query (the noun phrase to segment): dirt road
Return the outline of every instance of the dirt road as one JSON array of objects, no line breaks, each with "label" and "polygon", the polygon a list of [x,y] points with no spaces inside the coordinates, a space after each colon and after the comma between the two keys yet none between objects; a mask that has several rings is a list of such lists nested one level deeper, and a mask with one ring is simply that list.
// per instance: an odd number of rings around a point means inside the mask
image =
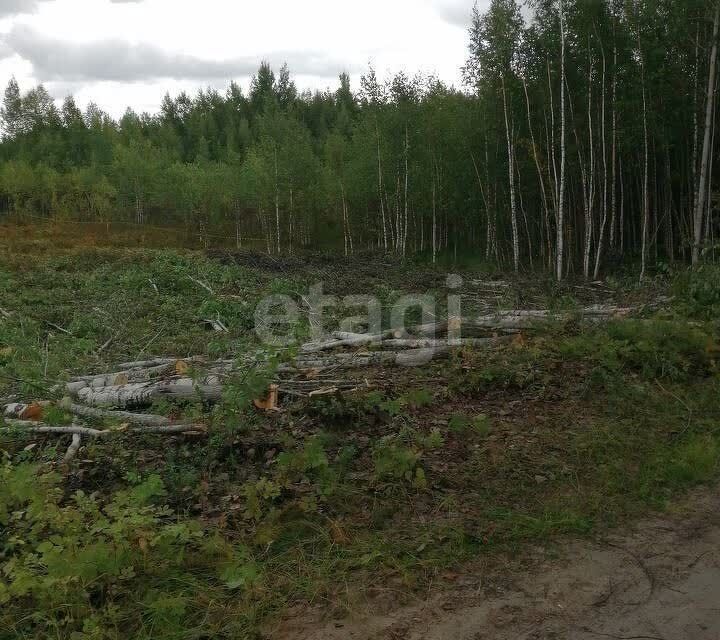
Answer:
[{"label": "dirt road", "polygon": [[527,556],[473,570],[454,579],[455,588],[432,593],[425,601],[379,615],[383,598],[372,601],[350,620],[323,622],[309,620],[305,613],[270,632],[272,638],[326,640],[595,640],[606,638],[621,640],[720,640],[720,488],[692,493],[669,513],[639,521],[629,529],[609,534],[593,542],[575,542],[556,548],[533,549]]}]

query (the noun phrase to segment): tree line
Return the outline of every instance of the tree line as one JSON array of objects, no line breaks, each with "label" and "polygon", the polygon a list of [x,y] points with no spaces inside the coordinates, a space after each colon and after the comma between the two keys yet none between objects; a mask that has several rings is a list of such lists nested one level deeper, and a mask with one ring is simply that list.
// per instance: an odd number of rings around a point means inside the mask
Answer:
[{"label": "tree line", "polygon": [[246,94],[233,82],[224,94],[212,89],[165,98],[157,115],[128,111],[117,122],[92,103],[83,113],[69,96],[59,108],[42,85],[23,94],[14,78],[7,86],[2,109],[3,140],[0,146],[0,209],[15,216],[29,215],[84,220],[186,225],[201,234],[231,230],[239,247],[259,242],[268,253],[290,252],[307,247],[340,249],[347,254],[371,248],[407,256],[420,253],[435,261],[443,252],[471,252],[505,268],[548,270],[561,279],[572,273],[591,278],[621,261],[638,260],[642,275],[654,264],[678,260],[697,262],[713,254],[720,229],[713,167],[717,146],[719,0],[527,0],[528,18],[517,0],[493,0],[487,11],[473,10],[463,90],[448,86],[436,78],[399,73],[381,83],[371,67],[355,91],[344,73],[335,91],[299,92],[286,65],[277,73],[263,62]]}]

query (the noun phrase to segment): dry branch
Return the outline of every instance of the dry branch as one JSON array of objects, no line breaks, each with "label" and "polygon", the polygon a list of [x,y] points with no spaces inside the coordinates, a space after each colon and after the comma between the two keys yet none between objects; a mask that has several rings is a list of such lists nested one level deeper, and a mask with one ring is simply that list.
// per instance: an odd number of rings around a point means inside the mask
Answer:
[{"label": "dry branch", "polygon": [[214,292],[212,288],[207,284],[200,280],[188,275],[187,277],[192,281],[207,291],[212,295],[214,295]]},{"label": "dry branch", "polygon": [[63,459],[63,463],[67,464],[73,460],[80,448],[82,442],[82,438],[80,434],[74,433],[72,436],[72,441],[67,450]]},{"label": "dry branch", "polygon": [[10,426],[0,428],[0,433],[17,433],[23,431],[32,434],[52,434],[57,435],[76,434],[81,436],[96,437],[100,437],[111,434],[111,431],[104,431],[80,426],[74,424],[70,426],[49,426],[41,422],[6,419],[4,423]]}]

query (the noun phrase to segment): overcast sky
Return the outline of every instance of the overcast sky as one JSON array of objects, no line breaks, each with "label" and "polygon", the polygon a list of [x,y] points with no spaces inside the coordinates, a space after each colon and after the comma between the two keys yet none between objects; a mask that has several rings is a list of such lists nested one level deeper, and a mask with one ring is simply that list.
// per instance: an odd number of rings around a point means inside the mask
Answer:
[{"label": "overcast sky", "polygon": [[[474,0],[171,0],[0,0],[0,86],[4,88],[14,74],[24,92],[41,81],[56,99],[72,93],[81,106],[92,100],[117,117],[129,106],[138,111],[156,111],[165,92],[194,91],[210,85],[223,90],[233,78],[246,89],[261,60],[267,60],[278,67],[286,60],[299,89],[336,87],[339,72],[349,72],[357,89],[359,76],[371,62],[381,76],[396,71],[434,73],[448,83],[460,86],[460,68],[466,58],[466,32]],[[480,0],[481,7],[490,0]]]}]

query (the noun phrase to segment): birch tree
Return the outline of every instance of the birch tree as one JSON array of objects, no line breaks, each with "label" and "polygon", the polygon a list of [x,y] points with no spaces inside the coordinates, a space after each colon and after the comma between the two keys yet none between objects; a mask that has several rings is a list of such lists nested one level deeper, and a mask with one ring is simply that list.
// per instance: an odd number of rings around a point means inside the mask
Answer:
[{"label": "birch tree", "polygon": [[696,203],[693,220],[693,239],[692,262],[694,266],[700,261],[700,248],[702,240],[703,220],[706,200],[708,196],[707,189],[712,137],[711,137],[716,94],[715,89],[715,84],[717,76],[717,60],[718,34],[720,27],[720,1],[716,1],[714,11],[713,32],[710,50],[710,60],[708,68],[708,75],[706,105],[704,136],[700,169],[700,175],[697,192]]}]

